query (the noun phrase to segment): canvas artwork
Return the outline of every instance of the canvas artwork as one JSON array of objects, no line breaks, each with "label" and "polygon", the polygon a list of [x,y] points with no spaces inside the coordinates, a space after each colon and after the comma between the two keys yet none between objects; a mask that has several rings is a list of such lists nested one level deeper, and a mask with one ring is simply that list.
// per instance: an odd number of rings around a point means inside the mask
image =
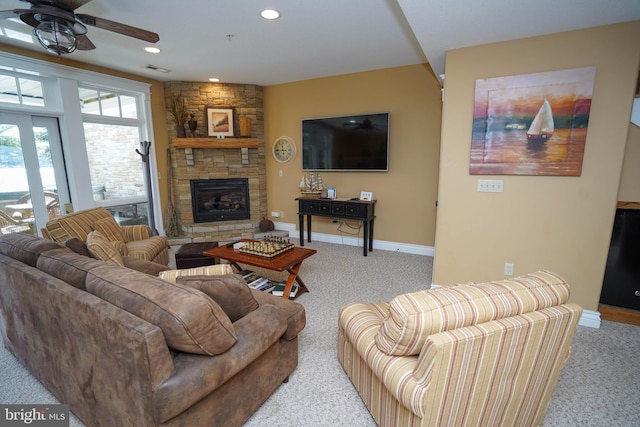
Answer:
[{"label": "canvas artwork", "polygon": [[470,174],[581,176],[595,74],[595,67],[581,68],[477,80],[475,92],[472,144],[471,151]]}]

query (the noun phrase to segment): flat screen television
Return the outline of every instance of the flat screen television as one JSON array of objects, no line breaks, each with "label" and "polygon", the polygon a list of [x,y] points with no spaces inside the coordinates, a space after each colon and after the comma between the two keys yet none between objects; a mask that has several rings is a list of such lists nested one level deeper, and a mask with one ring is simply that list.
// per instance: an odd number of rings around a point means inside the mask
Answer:
[{"label": "flat screen television", "polygon": [[375,113],[370,114],[304,119],[302,123],[302,169],[310,171],[388,171],[389,149],[389,113]]}]

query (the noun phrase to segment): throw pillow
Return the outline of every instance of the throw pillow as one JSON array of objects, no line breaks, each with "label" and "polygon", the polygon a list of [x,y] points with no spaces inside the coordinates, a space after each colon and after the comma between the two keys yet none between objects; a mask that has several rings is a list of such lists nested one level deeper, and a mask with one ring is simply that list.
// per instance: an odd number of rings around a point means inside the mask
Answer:
[{"label": "throw pillow", "polygon": [[223,310],[210,298],[203,293],[192,288],[175,285],[131,270],[110,265],[103,265],[91,270],[87,275],[86,290],[104,300],[157,326],[161,329],[170,348],[185,352],[212,356],[223,353],[233,346],[237,340],[233,326]]},{"label": "throw pillow", "polygon": [[197,267],[187,269],[169,270],[160,272],[159,277],[164,280],[174,283],[176,282],[177,277],[184,276],[188,276],[205,275],[210,276],[217,275],[234,274],[230,264],[217,264],[217,265]]},{"label": "throw pillow", "polygon": [[88,249],[86,244],[80,239],[76,237],[72,237],[64,242],[65,246],[70,249],[74,252],[80,255],[91,257],[91,255]]},{"label": "throw pillow", "polygon": [[177,277],[177,284],[188,286],[201,290],[218,304],[227,315],[233,323],[259,307],[259,305],[242,276],[235,274],[230,275],[210,276],[183,276]]},{"label": "throw pillow", "polygon": [[86,243],[89,253],[95,258],[107,262],[117,264],[121,266],[125,266],[120,254],[106,237],[101,233],[97,231],[93,231],[88,234]]},{"label": "throw pillow", "polygon": [[97,231],[101,232],[109,241],[114,242],[116,241],[126,243],[127,240],[121,228],[113,217],[110,216],[96,221],[92,224],[92,228]]}]

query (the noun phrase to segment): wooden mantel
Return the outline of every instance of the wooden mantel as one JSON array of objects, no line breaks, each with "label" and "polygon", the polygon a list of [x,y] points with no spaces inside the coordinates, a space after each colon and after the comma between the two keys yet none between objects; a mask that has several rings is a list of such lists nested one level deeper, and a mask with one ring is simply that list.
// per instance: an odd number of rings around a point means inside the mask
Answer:
[{"label": "wooden mantel", "polygon": [[224,138],[174,138],[172,141],[172,147],[175,148],[258,148],[259,142],[257,138],[242,138],[226,137]]}]

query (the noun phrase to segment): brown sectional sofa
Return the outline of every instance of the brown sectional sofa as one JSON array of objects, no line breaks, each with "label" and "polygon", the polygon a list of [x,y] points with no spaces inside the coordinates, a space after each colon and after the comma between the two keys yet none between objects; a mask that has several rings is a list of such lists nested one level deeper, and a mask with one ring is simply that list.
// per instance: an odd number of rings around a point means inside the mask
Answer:
[{"label": "brown sectional sofa", "polygon": [[[219,305],[198,288],[202,283],[172,284],[151,275],[163,266],[137,259],[127,265],[140,271],[103,262],[77,253],[58,243],[28,235],[11,234],[0,236],[0,327],[5,347],[28,368],[37,379],[88,426],[237,426],[242,424],[296,368],[298,359],[298,335],[305,325],[305,311],[300,304],[246,288],[239,305],[246,308],[228,317],[224,309],[232,300],[222,300]],[[223,281],[234,279],[229,276],[215,276]]]}]

